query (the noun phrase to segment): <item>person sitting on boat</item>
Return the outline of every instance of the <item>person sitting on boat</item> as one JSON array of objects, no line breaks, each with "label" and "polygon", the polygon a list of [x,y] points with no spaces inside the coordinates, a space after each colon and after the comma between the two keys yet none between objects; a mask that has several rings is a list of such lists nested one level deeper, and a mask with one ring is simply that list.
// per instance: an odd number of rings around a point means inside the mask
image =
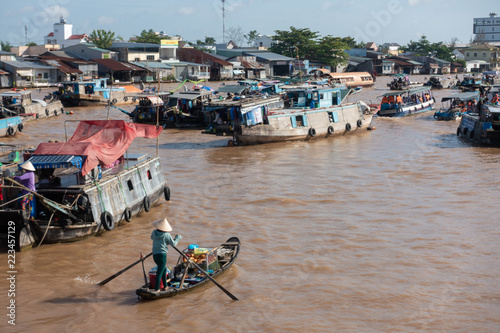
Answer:
[{"label": "person sitting on boat", "polygon": [[28,210],[32,213],[29,214],[32,216],[34,215],[34,206],[33,193],[36,192],[35,181],[35,169],[31,162],[28,161],[20,165],[20,168],[24,170],[24,175],[12,177],[17,181],[21,183],[24,187],[20,194],[21,198],[19,202],[20,206],[20,209],[24,210]]},{"label": "person sitting on boat", "polygon": [[498,93],[495,93],[490,103],[493,104],[498,105],[499,101]]},{"label": "person sitting on boat", "polygon": [[388,96],[384,96],[382,99],[382,104],[388,104],[389,102],[388,98],[386,97]]},{"label": "person sitting on boat", "polygon": [[396,102],[398,105],[398,107],[402,107],[400,106],[404,103],[403,102],[401,95],[398,95],[396,98]]},{"label": "person sitting on boat", "polygon": [[154,262],[157,264],[157,271],[155,285],[155,291],[159,292],[160,288],[160,281],[163,282],[163,286],[166,287],[167,286],[166,279],[166,274],[167,252],[168,252],[167,245],[176,246],[182,238],[181,234],[176,235],[173,239],[169,232],[173,230],[166,218],[153,222],[153,226],[157,229],[152,232],[151,237],[153,241],[152,249]]},{"label": "person sitting on boat", "polygon": [[394,96],[390,96],[389,95],[388,100],[390,104],[394,104]]}]

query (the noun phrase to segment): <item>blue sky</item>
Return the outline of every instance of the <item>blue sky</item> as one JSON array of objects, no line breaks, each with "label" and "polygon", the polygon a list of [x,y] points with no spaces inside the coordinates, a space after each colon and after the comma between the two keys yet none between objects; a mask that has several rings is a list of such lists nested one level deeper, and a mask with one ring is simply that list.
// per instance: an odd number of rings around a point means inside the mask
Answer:
[{"label": "blue sky", "polygon": [[[421,35],[426,35],[431,42],[449,41],[455,36],[460,42],[467,43],[472,36],[473,17],[487,17],[490,12],[500,12],[500,2],[496,0],[363,0],[312,0],[308,1],[286,0],[225,0],[225,21],[226,31],[232,28],[241,30],[245,34],[252,30],[257,30],[260,34],[272,35],[275,30],[287,30],[292,26],[299,28],[307,28],[318,32],[322,36],[330,35],[342,37],[351,36],[359,41],[394,42],[404,45],[411,40],[418,40]],[[147,1],[115,0],[24,0],[22,1],[3,1],[0,13],[0,40],[7,41],[13,45],[26,44],[25,25],[28,29],[28,41],[42,44],[44,36],[53,30],[53,23],[58,22],[61,14],[72,24],[74,34],[90,33],[95,29],[111,30],[126,40],[144,30],[164,31],[170,35],[180,35],[187,41],[204,40],[205,36],[214,37],[218,42],[222,42],[222,0]]]}]

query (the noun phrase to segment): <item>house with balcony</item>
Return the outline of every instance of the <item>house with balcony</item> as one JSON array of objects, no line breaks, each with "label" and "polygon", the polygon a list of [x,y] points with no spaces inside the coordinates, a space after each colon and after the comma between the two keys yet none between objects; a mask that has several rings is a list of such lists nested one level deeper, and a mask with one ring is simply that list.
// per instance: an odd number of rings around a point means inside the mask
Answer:
[{"label": "house with balcony", "polygon": [[[464,55],[464,59],[467,63],[471,61],[483,61],[474,63],[479,66],[475,68],[481,68],[485,70],[500,70],[500,47],[494,46],[490,44],[485,43],[481,43],[476,45],[472,45],[462,50]],[[470,68],[468,65],[468,69]]]},{"label": "house with balcony", "polygon": [[11,73],[13,87],[30,87],[45,86],[57,83],[58,81],[58,69],[50,65],[37,63],[28,61],[8,61],[4,60],[0,62],[0,68],[5,71]]},{"label": "house with balcony", "polygon": [[231,80],[233,77],[233,64],[228,61],[224,60],[209,53],[203,52],[194,48],[188,47],[184,47],[179,49],[179,60],[189,62],[209,65],[210,71],[210,80],[218,81],[225,80]]},{"label": "house with balcony", "polygon": [[109,50],[116,52],[117,57],[113,59],[123,62],[132,62],[161,61],[160,50],[162,50],[162,55],[166,57],[166,60],[171,61],[175,61],[176,52],[172,51],[177,49],[177,45],[174,47],[169,47],[169,45],[163,45],[151,43],[116,42],[113,42]]}]

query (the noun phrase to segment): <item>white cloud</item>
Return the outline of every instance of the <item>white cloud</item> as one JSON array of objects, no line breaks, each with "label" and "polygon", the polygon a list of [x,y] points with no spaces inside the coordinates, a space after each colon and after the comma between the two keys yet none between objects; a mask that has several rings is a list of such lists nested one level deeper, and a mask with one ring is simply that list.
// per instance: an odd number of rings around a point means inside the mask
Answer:
[{"label": "white cloud", "polygon": [[52,19],[50,20],[57,19],[61,16],[63,16],[65,19],[69,17],[69,10],[64,7],[62,7],[57,5],[55,6],[50,6],[45,8],[44,10],[47,15]]},{"label": "white cloud", "polygon": [[179,13],[183,15],[190,15],[194,13],[195,12],[195,8],[193,7],[182,7],[180,8],[179,9]]},{"label": "white cloud", "polygon": [[408,3],[410,6],[413,6],[417,5],[422,1],[420,0],[409,0]]}]

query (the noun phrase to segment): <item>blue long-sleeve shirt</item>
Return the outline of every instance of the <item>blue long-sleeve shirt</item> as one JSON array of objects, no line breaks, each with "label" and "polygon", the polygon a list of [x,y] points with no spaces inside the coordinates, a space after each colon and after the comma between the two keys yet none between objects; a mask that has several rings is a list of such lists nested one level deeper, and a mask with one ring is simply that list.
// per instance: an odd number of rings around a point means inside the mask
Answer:
[{"label": "blue long-sleeve shirt", "polygon": [[180,240],[180,237],[175,240],[172,237],[169,232],[163,232],[156,229],[152,232],[151,237],[153,241],[153,245],[152,250],[153,254],[166,253],[168,252],[167,245],[171,245],[176,246]]},{"label": "blue long-sleeve shirt", "polygon": [[[30,171],[26,171],[23,175],[14,177],[14,180],[18,181],[27,188],[34,192],[36,192],[35,181],[35,176],[34,172]],[[28,191],[23,189],[21,193],[21,195],[32,193]]]}]

